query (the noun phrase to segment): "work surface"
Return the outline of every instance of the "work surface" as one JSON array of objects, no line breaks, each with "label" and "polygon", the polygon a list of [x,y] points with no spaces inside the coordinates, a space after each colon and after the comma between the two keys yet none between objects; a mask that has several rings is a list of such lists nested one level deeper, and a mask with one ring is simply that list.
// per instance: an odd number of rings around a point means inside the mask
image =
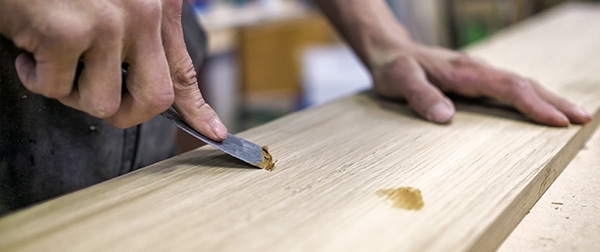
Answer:
[{"label": "work surface", "polygon": [[[582,105],[594,114],[594,120],[587,125],[558,128],[536,125],[510,109],[459,99],[455,118],[451,125],[436,125],[416,118],[404,104],[380,100],[364,93],[291,115],[239,135],[259,144],[268,145],[277,163],[272,172],[250,168],[207,146],[129,174],[36,206],[0,219],[0,251],[42,250],[73,251],[146,251],[150,250],[237,251],[349,251],[475,250],[496,248],[519,222],[530,208],[578,152],[600,121],[600,32],[600,7],[596,5],[568,5],[510,29],[467,51],[496,65],[536,79],[553,91]],[[410,186],[420,190],[424,205],[411,210],[393,207],[377,191]]]},{"label": "work surface", "polygon": [[600,201],[600,130],[597,129],[593,136],[533,207],[521,222],[499,248],[499,252],[526,251],[600,251]]}]

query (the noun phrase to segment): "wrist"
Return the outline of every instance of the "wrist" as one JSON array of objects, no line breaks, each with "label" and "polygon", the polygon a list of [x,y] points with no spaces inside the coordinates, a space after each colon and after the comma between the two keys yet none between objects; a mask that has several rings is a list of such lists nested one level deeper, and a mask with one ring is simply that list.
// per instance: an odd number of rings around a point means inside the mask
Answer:
[{"label": "wrist", "polygon": [[409,48],[412,43],[409,34],[396,19],[393,14],[389,9],[385,0],[314,0],[320,7],[340,33],[350,45],[366,66],[371,69],[383,64],[391,58],[389,54],[395,54]]}]

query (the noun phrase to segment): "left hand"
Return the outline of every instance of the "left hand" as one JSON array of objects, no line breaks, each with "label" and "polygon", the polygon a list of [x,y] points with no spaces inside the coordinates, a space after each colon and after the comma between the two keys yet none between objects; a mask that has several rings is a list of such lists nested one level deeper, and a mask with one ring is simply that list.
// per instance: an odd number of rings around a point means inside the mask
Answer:
[{"label": "left hand", "polygon": [[[214,110],[205,101],[199,89],[195,70],[185,45],[181,23],[182,0],[117,0],[107,1],[85,0],[0,0],[0,34],[12,40],[16,46],[26,51],[16,58],[15,66],[22,84],[32,92],[56,99],[65,105],[105,120],[116,127],[127,128],[149,120],[173,105],[191,127],[215,141],[221,141],[228,137],[228,131]],[[128,63],[128,75],[124,84],[121,79],[121,68],[123,63]],[[77,66],[81,60],[85,64],[74,86]],[[126,86],[127,92],[122,93],[122,85]]]},{"label": "left hand", "polygon": [[570,123],[588,123],[592,117],[580,107],[548,91],[536,82],[509,72],[497,69],[480,61],[474,59],[464,54],[444,49],[423,46],[411,42],[402,46],[402,48],[378,64],[372,65],[371,70],[373,75],[375,92],[385,97],[406,99],[413,110],[422,117],[428,120],[439,123],[447,123],[451,121],[455,111],[452,101],[445,96],[442,92],[450,92],[470,97],[488,97],[511,103],[518,110],[538,123],[554,126],[566,126]]}]

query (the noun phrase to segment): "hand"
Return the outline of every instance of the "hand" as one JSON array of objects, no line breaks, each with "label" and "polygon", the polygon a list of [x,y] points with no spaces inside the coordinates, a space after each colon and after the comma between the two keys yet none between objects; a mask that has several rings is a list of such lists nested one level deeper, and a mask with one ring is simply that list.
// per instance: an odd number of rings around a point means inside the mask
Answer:
[{"label": "hand", "polygon": [[[28,90],[55,99],[66,105],[104,119],[116,127],[125,128],[144,122],[173,105],[192,127],[212,139],[219,141],[227,137],[228,131],[212,108],[205,102],[199,90],[195,71],[185,46],[181,24],[182,0],[117,0],[107,1],[85,0],[76,1],[54,0],[0,0],[0,33],[14,42],[16,46],[28,52],[18,56],[15,63],[20,80]],[[121,94],[121,66],[123,62],[128,63],[127,93]],[[73,86],[77,65],[81,61],[85,65],[77,81],[77,86]]]},{"label": "hand", "polygon": [[451,121],[455,111],[453,104],[442,92],[450,92],[470,97],[490,97],[513,104],[515,108],[538,123],[554,126],[566,126],[570,123],[588,123],[592,117],[580,107],[576,106],[546,90],[536,82],[505,71],[499,70],[464,54],[439,48],[432,48],[411,43],[402,45],[402,49],[371,67],[374,80],[374,88],[377,93],[386,97],[406,99],[413,110],[422,117],[428,120],[439,123],[447,123]]}]

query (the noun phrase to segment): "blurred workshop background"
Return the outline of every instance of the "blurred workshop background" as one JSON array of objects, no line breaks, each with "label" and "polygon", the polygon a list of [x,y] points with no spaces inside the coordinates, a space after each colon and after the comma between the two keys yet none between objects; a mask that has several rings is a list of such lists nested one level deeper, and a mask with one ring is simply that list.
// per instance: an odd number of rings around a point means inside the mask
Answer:
[{"label": "blurred workshop background", "polygon": [[[205,97],[233,133],[264,123],[294,111],[326,102],[370,87],[371,79],[366,69],[354,54],[337,35],[315,5],[308,0],[188,0],[192,5],[200,22],[208,32],[208,57],[200,75],[201,89]],[[414,39],[426,44],[454,48],[460,48],[476,42],[505,27],[565,1],[561,0],[387,0],[396,17],[410,32]],[[179,153],[198,147],[200,143],[179,133]]]}]

